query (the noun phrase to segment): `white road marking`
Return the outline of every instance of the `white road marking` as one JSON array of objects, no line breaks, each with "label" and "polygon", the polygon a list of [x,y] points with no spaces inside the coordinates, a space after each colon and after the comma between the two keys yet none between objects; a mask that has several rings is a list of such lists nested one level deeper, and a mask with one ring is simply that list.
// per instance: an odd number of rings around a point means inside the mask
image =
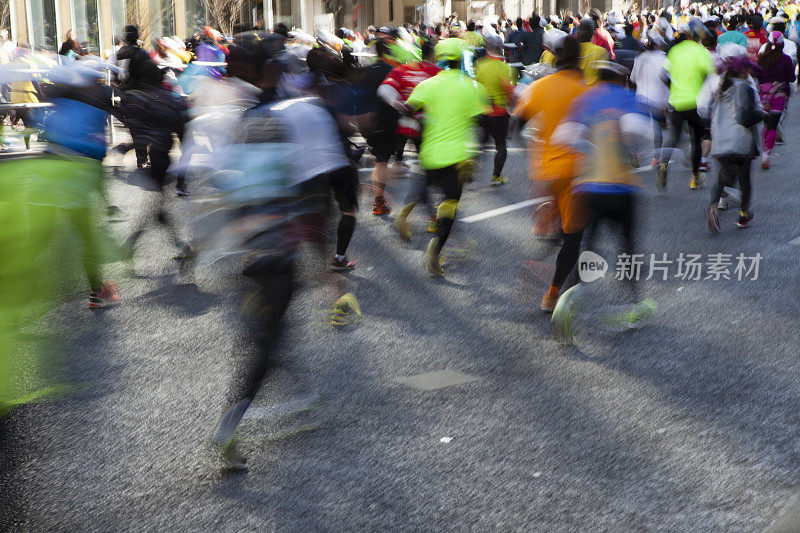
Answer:
[{"label": "white road marking", "polygon": [[498,208],[474,215],[466,217],[462,219],[458,219],[459,222],[471,223],[502,215],[517,210],[542,203],[550,199],[552,197],[546,196],[523,201]]},{"label": "white road marking", "polygon": [[651,166],[641,167],[637,168],[632,170],[632,173],[639,173],[647,171],[652,169],[655,168],[654,166],[650,165]]},{"label": "white road marking", "polygon": [[[460,219],[459,222],[471,223],[480,221],[498,216],[527,207],[540,204],[552,198],[548,196],[527,200],[473,215]],[[641,173],[655,168],[654,166],[638,167],[632,170],[633,173]],[[372,172],[374,167],[367,167],[363,168],[359,168],[357,172],[364,173]],[[800,237],[798,237],[798,243],[791,244],[800,244]]]}]

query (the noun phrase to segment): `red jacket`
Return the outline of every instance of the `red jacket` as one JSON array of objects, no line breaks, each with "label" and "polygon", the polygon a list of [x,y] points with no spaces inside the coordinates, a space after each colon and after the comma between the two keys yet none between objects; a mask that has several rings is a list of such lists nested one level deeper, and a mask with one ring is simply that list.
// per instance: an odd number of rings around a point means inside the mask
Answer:
[{"label": "red jacket", "polygon": [[591,42],[594,44],[602,47],[608,51],[609,55],[612,60],[615,58],[614,49],[614,43],[613,39],[610,34],[606,29],[601,27],[595,30]]},{"label": "red jacket", "polygon": [[743,33],[747,39],[747,49],[748,59],[753,62],[757,60],[759,49],[768,41],[768,37],[765,31],[762,29],[758,32],[751,29]]}]

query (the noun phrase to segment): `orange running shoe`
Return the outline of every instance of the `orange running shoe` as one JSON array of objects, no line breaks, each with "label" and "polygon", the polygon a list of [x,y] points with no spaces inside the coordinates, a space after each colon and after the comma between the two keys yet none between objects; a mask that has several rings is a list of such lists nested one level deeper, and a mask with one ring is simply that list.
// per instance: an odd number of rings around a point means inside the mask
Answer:
[{"label": "orange running shoe", "polygon": [[99,290],[90,292],[89,299],[89,308],[100,308],[107,307],[118,304],[121,298],[119,292],[117,284],[112,281],[106,281]]},{"label": "orange running shoe", "polygon": [[551,285],[547,292],[544,296],[540,305],[540,310],[551,314],[554,310],[559,296],[560,288]]},{"label": "orange running shoe", "polygon": [[387,215],[392,211],[383,199],[379,200],[376,199],[373,206],[372,210],[372,214],[378,216]]}]

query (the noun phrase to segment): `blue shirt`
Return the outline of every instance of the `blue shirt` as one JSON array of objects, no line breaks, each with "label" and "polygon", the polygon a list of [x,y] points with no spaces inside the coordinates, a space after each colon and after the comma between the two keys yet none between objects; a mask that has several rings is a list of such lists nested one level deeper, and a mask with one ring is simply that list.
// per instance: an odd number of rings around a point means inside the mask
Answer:
[{"label": "blue shirt", "polygon": [[633,113],[649,118],[646,106],[637,99],[634,92],[626,88],[610,83],[601,83],[578,97],[570,107],[564,122],[576,123],[582,126],[583,139],[576,139],[576,147],[587,147],[588,165],[576,181],[575,190],[610,193],[630,193],[640,187],[639,179],[631,172],[629,147],[625,144],[620,121],[622,116]]}]

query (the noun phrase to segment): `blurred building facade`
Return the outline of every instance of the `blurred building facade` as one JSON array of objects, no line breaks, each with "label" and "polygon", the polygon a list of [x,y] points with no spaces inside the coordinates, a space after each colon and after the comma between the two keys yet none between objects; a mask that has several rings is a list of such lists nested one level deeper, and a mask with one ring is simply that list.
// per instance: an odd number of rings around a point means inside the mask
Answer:
[{"label": "blurred building facade", "polygon": [[0,28],[8,29],[14,41],[39,49],[58,50],[68,30],[73,30],[74,37],[94,53],[113,48],[114,36],[121,35],[123,27],[128,23],[139,24],[143,38],[150,40],[171,34],[186,39],[209,22],[210,8],[227,10],[228,28],[213,25],[224,32],[234,32],[253,28],[270,27],[280,22],[290,28],[299,27],[311,33],[318,28],[331,29],[344,26],[362,31],[370,24],[380,25],[422,22],[430,24],[457,12],[460,20],[528,17],[535,11],[542,15],[560,14],[585,10],[589,6],[608,11],[617,0],[0,0]]},{"label": "blurred building facade", "polygon": [[137,24],[145,41],[175,35],[185,39],[214,19],[212,10],[225,12],[226,28],[218,22],[212,25],[226,33],[266,27],[282,22],[290,28],[299,27],[311,32],[318,27],[333,29],[335,20],[340,19],[345,25],[359,27],[371,23],[372,3],[365,9],[363,0],[0,0],[0,28],[9,29],[13,41],[30,45],[34,49],[57,50],[64,41],[68,30],[73,30],[74,38],[94,53],[113,48],[115,36],[121,36],[125,24]]}]

